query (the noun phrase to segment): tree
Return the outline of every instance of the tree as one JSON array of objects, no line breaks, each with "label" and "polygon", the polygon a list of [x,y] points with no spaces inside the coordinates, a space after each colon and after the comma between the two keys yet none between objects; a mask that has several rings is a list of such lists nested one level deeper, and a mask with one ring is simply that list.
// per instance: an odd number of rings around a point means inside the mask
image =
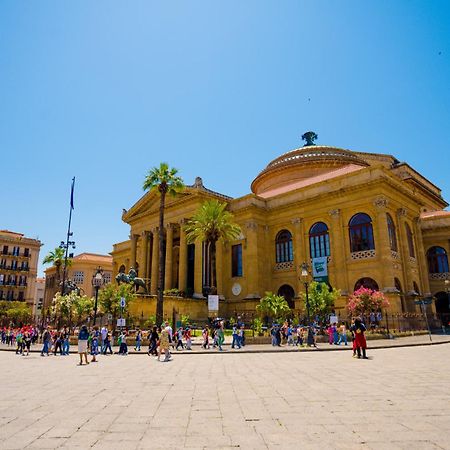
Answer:
[{"label": "tree", "polygon": [[[144,191],[156,192],[160,195],[159,218],[159,231],[158,235],[159,243],[159,263],[157,291],[157,296],[156,319],[159,326],[162,322],[163,318],[163,301],[164,279],[164,271],[165,267],[164,260],[164,220],[165,200],[167,194],[175,195],[184,189],[184,184],[182,178],[177,176],[178,170],[174,168],[169,168],[168,163],[160,163],[160,167],[155,167],[149,171],[144,181],[143,186]],[[132,264],[136,263],[133,260]]]},{"label": "tree", "polygon": [[265,296],[260,299],[260,303],[256,306],[256,310],[260,315],[262,317],[267,317],[274,320],[279,321],[283,321],[291,314],[291,310],[287,302],[283,296],[276,295],[271,292],[265,292]]},{"label": "tree", "polygon": [[92,313],[94,305],[94,299],[85,295],[82,296],[73,291],[68,294],[62,296],[59,292],[55,294],[52,305],[52,314],[55,320],[60,326],[60,321],[62,320],[70,325],[72,321],[72,315],[74,315],[76,320],[77,325],[78,325],[85,321],[90,314]]},{"label": "tree", "polygon": [[32,317],[32,312],[31,307],[24,302],[18,301],[0,301],[0,318],[3,325],[11,322],[16,325],[24,324],[29,323]]},{"label": "tree", "polygon": [[[330,290],[329,286],[323,282],[313,281],[309,283],[308,290],[308,300],[310,313],[313,317],[317,316],[321,319],[324,320],[331,311],[337,299],[340,295],[340,291],[335,289]],[[302,297],[306,304],[306,295],[302,293]]]},{"label": "tree", "polygon": [[[59,282],[61,279],[61,268],[64,264],[65,256],[65,250],[59,247],[55,247],[54,251],[50,251],[45,257],[42,264],[51,264],[56,267],[57,278]],[[67,266],[71,265],[72,261],[69,257],[67,260]]]},{"label": "tree", "polygon": [[121,312],[120,301],[121,298],[125,298],[125,305],[124,312],[126,312],[130,304],[135,300],[136,296],[132,285],[126,284],[115,285],[113,284],[108,284],[99,291],[99,299],[100,310],[102,314],[111,314],[113,318],[113,325],[115,329],[116,320]]},{"label": "tree", "polygon": [[382,292],[363,287],[360,287],[358,290],[354,291],[352,295],[348,298],[347,308],[350,314],[355,315],[360,315],[363,317],[369,314],[372,310],[375,311],[380,310],[384,308],[388,308],[390,305],[388,300]]},{"label": "tree", "polygon": [[184,227],[186,234],[186,239],[188,244],[194,243],[197,239],[206,243],[206,259],[205,263],[206,273],[206,278],[205,283],[208,288],[217,288],[216,273],[216,246],[218,239],[225,243],[235,239],[241,234],[241,228],[234,221],[234,217],[230,212],[226,210],[227,204],[214,199],[205,201]]}]

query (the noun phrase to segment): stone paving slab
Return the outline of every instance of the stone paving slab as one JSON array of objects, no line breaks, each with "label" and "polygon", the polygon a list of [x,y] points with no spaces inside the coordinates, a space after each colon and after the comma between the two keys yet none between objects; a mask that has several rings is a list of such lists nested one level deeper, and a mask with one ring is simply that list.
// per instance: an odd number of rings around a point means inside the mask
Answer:
[{"label": "stone paving slab", "polygon": [[323,352],[235,353],[187,356],[175,353],[169,363],[158,362],[152,357],[100,357],[99,362],[77,367],[78,356],[42,357],[34,353],[27,357],[18,356],[11,352],[0,352],[1,381],[0,386],[0,449],[45,449],[66,448],[121,449],[237,449],[297,448],[306,449],[409,449],[450,449],[450,344],[382,349],[371,348],[369,361],[354,359],[349,352],[337,351]]}]

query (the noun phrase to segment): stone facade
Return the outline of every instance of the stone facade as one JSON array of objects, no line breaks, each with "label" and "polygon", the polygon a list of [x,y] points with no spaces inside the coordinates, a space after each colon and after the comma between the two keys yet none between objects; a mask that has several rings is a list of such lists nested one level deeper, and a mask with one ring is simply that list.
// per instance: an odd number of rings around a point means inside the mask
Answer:
[{"label": "stone facade", "polygon": [[0,300],[19,301],[25,301],[33,308],[35,296],[35,287],[37,275],[37,270],[40,248],[42,244],[39,240],[25,237],[23,234],[5,230],[0,230]]},{"label": "stone facade", "polygon": [[[287,293],[291,305],[298,313],[305,310],[299,293],[304,289],[300,274],[301,263],[306,262],[310,266],[312,256],[328,256],[329,284],[342,292],[335,309],[344,311],[348,295],[360,284],[370,280],[389,297],[392,313],[419,311],[414,303],[415,293],[427,296],[435,293],[445,281],[428,272],[427,251],[430,246],[439,245],[449,252],[450,214],[442,210],[447,206],[438,188],[409,166],[390,155],[350,151],[333,147],[311,145],[288,152],[275,159],[256,177],[251,186],[252,193],[239,198],[232,198],[207,189],[199,178],[175,198],[168,197],[165,213],[166,266],[165,289],[177,288],[190,298],[202,298],[203,262],[202,242],[187,247],[183,224],[205,200],[213,198],[225,202],[243,231],[237,241],[228,243],[217,242],[217,287],[220,298],[220,315],[227,316],[239,313],[253,314],[258,300],[267,291]],[[155,295],[158,269],[158,226],[159,198],[155,193],[146,193],[129,211],[124,210],[122,220],[130,225],[130,239],[113,246],[113,275],[137,266],[139,276],[146,280],[151,295]],[[240,245],[242,272],[233,274],[232,254],[234,245]],[[154,313],[153,301],[143,298],[139,314]],[[207,315],[206,306],[198,309],[196,305],[191,317]],[[178,306],[171,300],[165,307],[165,314],[170,315]],[[186,309],[186,300],[179,300],[179,308]],[[370,223],[360,224],[361,218],[368,217]],[[318,225],[325,233],[313,234]],[[430,217],[440,213],[438,222]],[[313,242],[320,246],[312,250]],[[429,312],[436,312],[433,304]]]}]

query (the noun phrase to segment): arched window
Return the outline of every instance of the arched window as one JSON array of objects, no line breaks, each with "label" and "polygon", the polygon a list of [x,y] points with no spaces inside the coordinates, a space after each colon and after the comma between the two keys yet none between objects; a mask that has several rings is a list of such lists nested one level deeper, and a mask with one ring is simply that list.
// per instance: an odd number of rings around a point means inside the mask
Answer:
[{"label": "arched window", "polygon": [[405,225],[407,240],[409,252],[409,256],[413,258],[415,258],[415,252],[413,235],[411,229],[407,223],[405,223]]},{"label": "arched window", "polygon": [[293,261],[293,252],[292,237],[291,233],[287,230],[282,230],[277,234],[276,241],[276,262],[279,263]]},{"label": "arched window", "polygon": [[311,258],[321,257],[330,255],[330,249],[328,228],[326,224],[322,222],[317,222],[311,227],[309,231],[310,253]]},{"label": "arched window", "polygon": [[429,273],[445,273],[449,272],[448,258],[446,250],[441,247],[435,246],[430,248],[427,252],[427,256],[429,271]]},{"label": "arched window", "polygon": [[355,252],[375,249],[373,234],[372,222],[371,217],[364,213],[358,213],[352,217],[349,223],[350,246],[351,252]]},{"label": "arched window", "polygon": [[378,291],[379,289],[378,285],[374,279],[367,277],[358,280],[355,285],[354,288],[355,291],[362,287],[373,290],[374,291]]},{"label": "arched window", "polygon": [[398,251],[398,247],[397,242],[395,225],[391,216],[388,212],[387,215],[387,220],[388,232],[390,244],[390,248],[391,250],[396,252]]},{"label": "arched window", "polygon": [[122,264],[119,269],[119,273],[125,273],[126,267],[125,269],[125,265]]}]

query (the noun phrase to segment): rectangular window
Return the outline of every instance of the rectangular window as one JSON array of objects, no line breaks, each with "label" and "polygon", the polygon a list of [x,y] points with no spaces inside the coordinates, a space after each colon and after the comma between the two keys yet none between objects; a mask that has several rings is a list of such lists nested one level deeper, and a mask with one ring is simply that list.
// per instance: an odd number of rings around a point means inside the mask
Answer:
[{"label": "rectangular window", "polygon": [[19,250],[20,250],[18,246],[16,247],[14,247],[13,250],[13,256],[19,256]]},{"label": "rectangular window", "polygon": [[18,294],[18,301],[23,301],[24,299],[24,292],[22,291],[21,290]]},{"label": "rectangular window", "polygon": [[82,271],[75,271],[73,275],[73,280],[75,284],[83,284],[84,280],[84,272]]},{"label": "rectangular window", "polygon": [[8,253],[8,246],[6,245],[3,246],[3,252],[1,252],[5,255],[9,254]]},{"label": "rectangular window", "polygon": [[242,244],[232,245],[232,277],[242,277],[243,273],[242,266]]},{"label": "rectangular window", "polygon": [[26,257],[30,256],[29,248],[25,248],[24,251],[24,256]]}]

